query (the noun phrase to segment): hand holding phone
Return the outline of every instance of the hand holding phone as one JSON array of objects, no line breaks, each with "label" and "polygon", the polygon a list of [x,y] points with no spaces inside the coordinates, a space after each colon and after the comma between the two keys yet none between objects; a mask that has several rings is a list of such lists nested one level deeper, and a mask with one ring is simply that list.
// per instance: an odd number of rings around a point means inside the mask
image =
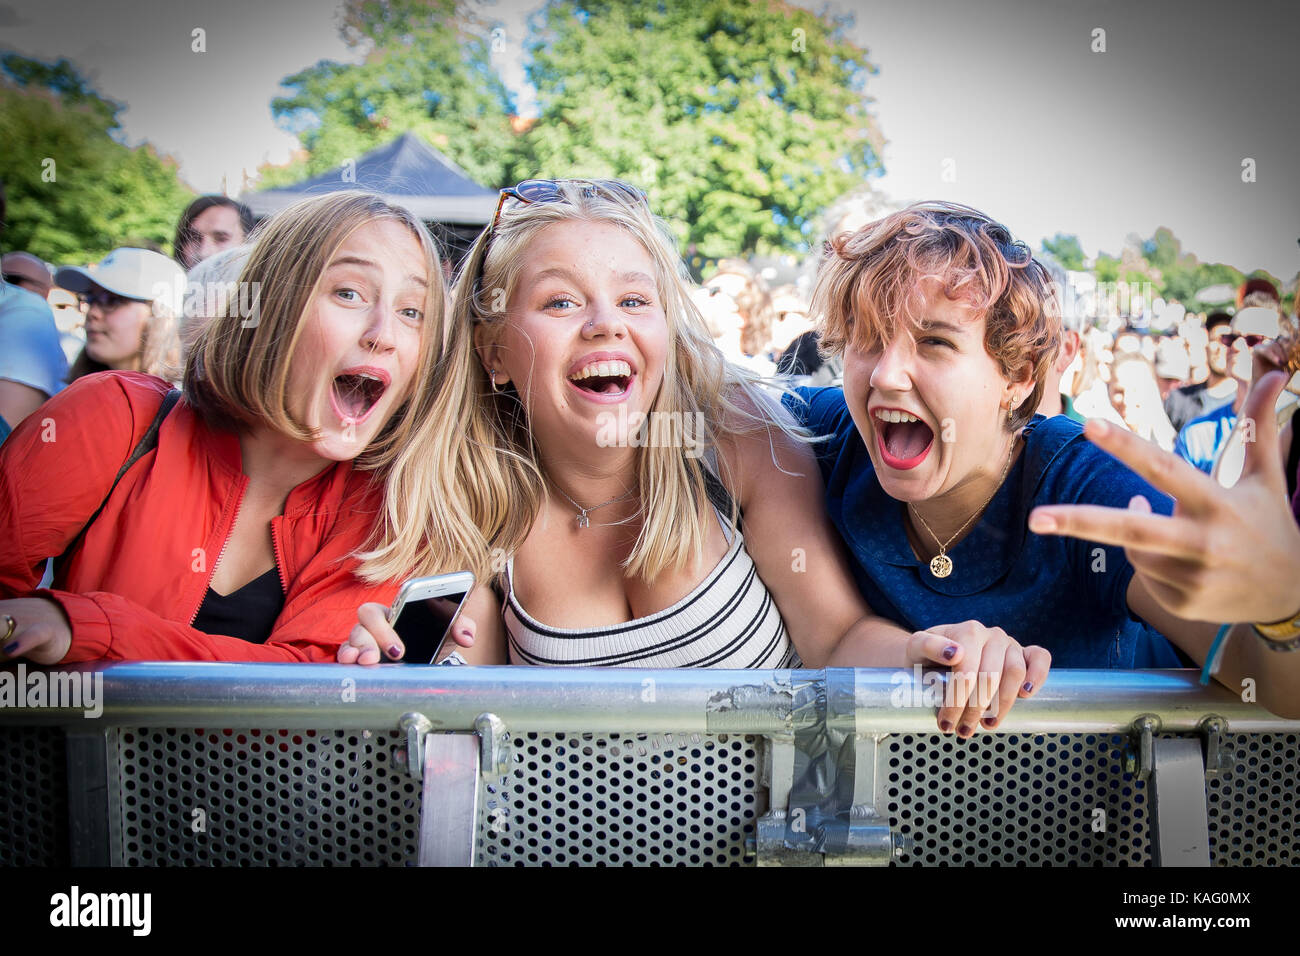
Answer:
[{"label": "hand holding phone", "polygon": [[466,599],[473,588],[474,578],[471,572],[466,571],[408,580],[404,583],[389,611],[388,621],[396,631],[405,649],[401,662],[426,664],[435,663],[457,620]]},{"label": "hand holding phone", "polygon": [[347,642],[340,646],[336,659],[341,663],[375,664],[390,661],[426,664],[435,662],[449,636],[469,621],[460,617],[461,609],[474,584],[474,576],[467,571],[450,574],[411,579],[404,583],[391,608],[369,602],[358,609],[358,622]]}]

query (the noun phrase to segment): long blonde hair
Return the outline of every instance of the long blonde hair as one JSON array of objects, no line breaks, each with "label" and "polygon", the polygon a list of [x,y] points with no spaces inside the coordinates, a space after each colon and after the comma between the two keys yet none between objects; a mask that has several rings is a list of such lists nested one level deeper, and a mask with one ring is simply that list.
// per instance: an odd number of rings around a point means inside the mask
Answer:
[{"label": "long blonde hair", "polygon": [[261,424],[300,441],[314,441],[315,433],[291,413],[288,385],[291,365],[326,268],[342,243],[358,228],[376,221],[395,221],[406,228],[422,249],[428,280],[419,358],[409,395],[352,464],[356,469],[370,472],[384,487],[382,515],[361,558],[360,576],[373,584],[413,574],[484,567],[482,538],[463,519],[443,523],[429,503],[436,502],[456,516],[464,510],[463,480],[452,477],[460,462],[455,448],[416,468],[404,453],[436,424],[455,439],[460,433],[444,426],[463,412],[464,368],[473,353],[469,331],[450,322],[437,247],[426,227],[408,211],[366,192],[338,192],[303,200],[283,210],[258,230],[238,279],[245,289],[255,289],[256,315],[246,316],[242,308],[222,308],[198,328],[188,353],[184,381],[187,400],[212,427],[233,429]]},{"label": "long blonde hair", "polygon": [[[719,437],[773,427],[798,433],[743,371],[727,364],[708,333],[705,320],[690,298],[688,276],[669,230],[644,204],[580,180],[560,181],[555,200],[507,206],[495,228],[483,231],[469,252],[455,289],[453,310],[457,326],[485,325],[489,338],[498,335],[528,259],[528,248],[540,230],[560,222],[608,223],[626,230],[649,252],[668,326],[670,344],[662,383],[652,402],[651,414],[693,416],[703,431],[697,437],[703,448],[715,448]],[[688,457],[682,448],[652,442],[636,451],[644,523],[624,566],[626,574],[652,580],[663,571],[680,569],[702,557],[708,530],[708,478],[703,459]],[[522,545],[538,515],[546,492],[539,456],[515,386],[494,392],[480,363],[474,362],[470,374],[474,389],[488,399],[475,404],[476,418],[467,422],[475,437],[485,434],[500,454],[488,492],[503,496],[493,511],[503,519],[482,528],[491,543],[509,554]],[[730,518],[734,526],[737,517],[734,502]],[[722,473],[723,485],[734,486]]]}]

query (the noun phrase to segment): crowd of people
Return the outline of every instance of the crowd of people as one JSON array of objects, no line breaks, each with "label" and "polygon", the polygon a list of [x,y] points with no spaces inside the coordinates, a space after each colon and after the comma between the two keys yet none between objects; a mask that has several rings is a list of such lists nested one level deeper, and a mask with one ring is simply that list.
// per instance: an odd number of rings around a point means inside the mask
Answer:
[{"label": "crowd of people", "polygon": [[[1176,302],[1164,306],[1178,314],[1163,332],[1153,334],[1077,309],[1072,313],[1065,305],[1066,272],[1045,256],[1041,256],[1062,306],[1062,338],[1055,367],[1046,374],[1057,386],[1047,389],[1038,411],[1047,416],[1063,414],[1083,424],[1089,417],[1099,417],[1152,441],[1209,474],[1215,467],[1236,424],[1241,405],[1255,376],[1253,351],[1260,343],[1295,337],[1294,323],[1282,313],[1280,292],[1268,279],[1254,278],[1241,283],[1233,310],[1190,313]],[[804,384],[841,384],[843,363],[819,349],[819,338],[810,318],[809,296],[795,283],[771,289],[760,273],[741,259],[720,260],[694,295],[716,344],[730,362],[764,376],[779,376]],[[1278,417],[1283,425],[1298,406],[1299,379],[1279,397]]]},{"label": "crowd of people", "polygon": [[405,210],[359,190],[310,197],[256,226],[246,207],[225,197],[200,197],[180,216],[172,259],[152,250],[118,247],[96,265],[53,268],[21,250],[4,254],[0,312],[0,528],[11,543],[0,563],[0,656],[50,664],[101,659],[296,660],[375,664],[404,652],[386,609],[405,578],[468,568],[478,580],[448,659],[469,664],[746,668],[929,665],[961,677],[936,716],[940,730],[965,737],[1000,724],[1016,700],[1037,694],[1053,667],[1127,668],[1201,666],[1234,691],[1250,678],[1266,708],[1300,717],[1300,654],[1273,653],[1300,649],[1300,444],[1290,439],[1298,339],[1271,283],[1246,282],[1231,313],[1183,314],[1169,336],[1107,328],[1064,304],[1062,275],[984,213],[951,203],[924,202],[829,234],[807,282],[772,288],[745,259],[724,259],[696,286],[646,194],[621,182],[581,180],[525,181],[509,189],[448,287],[429,229]]}]

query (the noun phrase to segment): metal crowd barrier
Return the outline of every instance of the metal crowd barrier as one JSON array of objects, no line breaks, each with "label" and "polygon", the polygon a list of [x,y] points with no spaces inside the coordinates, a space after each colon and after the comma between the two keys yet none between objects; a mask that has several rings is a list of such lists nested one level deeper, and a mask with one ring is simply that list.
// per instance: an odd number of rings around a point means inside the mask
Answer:
[{"label": "metal crowd barrier", "polygon": [[1300,863],[1295,827],[1300,773],[1300,722],[1282,720],[1218,687],[1200,687],[1193,671],[1054,671],[1036,699],[1019,702],[1001,728],[964,741],[935,732],[932,677],[890,670],[759,671],[501,668],[171,663],[120,663],[48,671],[32,667],[0,669],[0,865],[986,865],[1282,865]]}]

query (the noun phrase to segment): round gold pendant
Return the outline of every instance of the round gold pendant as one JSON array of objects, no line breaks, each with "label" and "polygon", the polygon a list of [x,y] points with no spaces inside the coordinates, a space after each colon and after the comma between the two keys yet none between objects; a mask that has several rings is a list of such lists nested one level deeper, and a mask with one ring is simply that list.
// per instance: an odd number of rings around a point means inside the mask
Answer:
[{"label": "round gold pendant", "polygon": [[931,561],[929,566],[933,576],[937,578],[945,578],[951,574],[953,567],[952,560],[942,553],[935,556]]}]

